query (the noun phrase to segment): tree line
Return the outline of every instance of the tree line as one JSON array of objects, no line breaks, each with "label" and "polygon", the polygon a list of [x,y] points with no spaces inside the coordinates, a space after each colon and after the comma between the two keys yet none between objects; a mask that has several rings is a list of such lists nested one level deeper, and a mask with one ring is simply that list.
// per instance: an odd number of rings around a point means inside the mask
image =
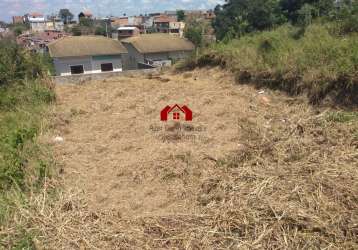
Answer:
[{"label": "tree line", "polygon": [[238,37],[248,33],[271,29],[288,22],[297,25],[307,25],[317,18],[323,18],[329,21],[341,21],[343,27],[347,32],[358,31],[358,0],[226,0],[226,4],[217,5],[214,11],[216,17],[212,24],[218,40],[228,39]]}]

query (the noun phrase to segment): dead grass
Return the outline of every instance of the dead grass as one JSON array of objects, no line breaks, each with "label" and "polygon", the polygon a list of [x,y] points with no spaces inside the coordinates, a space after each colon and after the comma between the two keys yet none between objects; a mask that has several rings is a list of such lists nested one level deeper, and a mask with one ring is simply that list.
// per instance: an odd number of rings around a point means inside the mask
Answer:
[{"label": "dead grass", "polygon": [[[267,90],[263,93],[249,86],[234,84],[235,79],[227,73],[217,69],[201,69],[182,75],[168,73],[148,77],[108,79],[105,83],[96,82],[79,86],[57,86],[58,102],[54,115],[56,122],[53,133],[43,139],[48,142],[55,135],[64,136],[65,143],[53,145],[64,181],[64,191],[60,195],[56,204],[46,204],[45,196],[33,201],[33,212],[22,210],[23,218],[37,230],[36,246],[41,249],[356,249],[358,245],[358,147],[357,138],[351,135],[357,132],[358,126],[356,120],[337,122],[331,119],[332,111],[315,108],[299,99],[288,97],[279,92]],[[161,141],[160,132],[151,130],[151,126],[160,127],[159,112],[164,107],[175,103],[186,104],[194,111],[193,127],[205,127],[198,138]],[[184,133],[174,124],[170,124],[169,135]]]}]

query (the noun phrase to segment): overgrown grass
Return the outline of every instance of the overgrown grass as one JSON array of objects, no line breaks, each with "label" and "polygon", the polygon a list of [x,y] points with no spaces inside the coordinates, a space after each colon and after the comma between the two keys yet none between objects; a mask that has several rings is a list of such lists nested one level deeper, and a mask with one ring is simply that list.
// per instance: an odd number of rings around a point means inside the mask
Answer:
[{"label": "overgrown grass", "polygon": [[0,71],[1,75],[0,80],[0,221],[1,227],[0,248],[33,249],[33,244],[28,226],[19,218],[19,207],[27,207],[32,196],[42,189],[45,178],[50,177],[52,161],[48,150],[38,143],[37,137],[44,129],[44,117],[48,106],[55,98],[50,81],[45,79],[48,69],[40,56],[26,52],[10,42],[0,48]]},{"label": "overgrown grass", "polygon": [[358,122],[358,112],[346,112],[340,111],[342,112],[332,112],[328,114],[327,121],[343,123],[352,122]]},{"label": "overgrown grass", "polygon": [[[13,219],[16,214],[19,203],[26,206],[27,198],[28,194],[36,192],[41,189],[45,178],[51,176],[51,157],[45,148],[37,143],[37,136],[44,130],[43,117],[46,112],[47,105],[54,100],[54,94],[50,88],[40,81],[36,81],[25,84],[17,84],[13,86],[0,88],[0,161],[0,224],[5,225],[14,224]],[[8,247],[9,242],[14,246],[28,241],[28,233],[24,242],[23,234],[17,235],[13,235],[14,238],[5,242],[0,238],[0,246]]]},{"label": "overgrown grass", "polygon": [[208,48],[204,49],[197,60],[188,60],[183,66],[189,66],[222,65],[233,71],[237,76],[237,80],[241,83],[254,83],[260,86],[266,86],[272,88],[285,90],[290,94],[299,94],[303,92],[307,93],[312,103],[316,104],[329,96],[335,103],[358,105],[358,34],[354,33],[344,36],[339,36],[336,31],[336,24],[313,24],[306,28],[299,28],[288,25],[281,26],[275,30],[248,35],[238,39],[232,40],[227,43],[217,43]]}]

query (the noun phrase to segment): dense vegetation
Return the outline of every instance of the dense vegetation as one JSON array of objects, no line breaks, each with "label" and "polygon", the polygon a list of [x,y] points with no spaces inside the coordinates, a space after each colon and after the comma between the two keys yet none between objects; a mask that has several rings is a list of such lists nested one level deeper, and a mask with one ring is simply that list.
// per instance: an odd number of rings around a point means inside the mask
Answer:
[{"label": "dense vegetation", "polygon": [[[13,220],[16,216],[18,204],[23,203],[26,205],[27,196],[22,195],[28,193],[32,193],[42,187],[44,178],[49,175],[50,158],[46,151],[37,143],[36,138],[43,128],[43,115],[46,110],[46,106],[54,100],[54,94],[50,85],[46,79],[49,70],[40,55],[30,53],[20,48],[14,43],[10,41],[1,41],[0,48],[0,161],[0,223],[2,225],[2,230],[6,230],[7,225],[13,226],[22,226]],[[20,230],[10,236],[3,232],[0,238],[0,246],[7,247],[10,245],[16,246],[20,249],[27,248],[28,244],[27,240],[28,236],[24,233]]]},{"label": "dense vegetation", "polygon": [[88,35],[95,35],[106,36],[112,34],[112,29],[109,20],[96,20],[85,18],[81,18],[78,24],[74,25],[69,31],[75,36]]},{"label": "dense vegetation", "polygon": [[186,65],[192,67],[197,65],[202,66],[210,64],[224,66],[236,74],[239,83],[254,83],[261,86],[284,90],[291,94],[307,93],[311,102],[315,104],[326,100],[330,100],[337,104],[358,105],[358,25],[358,6],[357,1],[342,1],[335,4],[329,0],[316,1],[260,0],[251,1],[238,0],[228,1],[225,5],[216,7],[217,17],[213,23],[219,42],[201,50],[201,54],[193,60],[189,60]]},{"label": "dense vegetation", "polygon": [[213,24],[218,40],[236,38],[248,33],[266,30],[274,28],[287,22],[297,25],[305,26],[311,23],[314,18],[323,18],[328,21],[339,21],[343,22],[345,26],[349,26],[352,31],[358,31],[358,2],[355,0],[342,0],[338,1],[330,0],[229,0],[223,5],[218,5],[215,9],[216,18]]}]

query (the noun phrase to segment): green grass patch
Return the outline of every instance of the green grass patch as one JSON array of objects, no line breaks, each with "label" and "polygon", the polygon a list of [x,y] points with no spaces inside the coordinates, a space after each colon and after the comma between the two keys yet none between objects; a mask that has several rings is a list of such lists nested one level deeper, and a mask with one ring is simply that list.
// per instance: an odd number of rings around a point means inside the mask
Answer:
[{"label": "green grass patch", "polygon": [[347,112],[341,111],[339,112],[330,112],[327,116],[326,120],[330,122],[349,123],[347,122],[357,121],[358,123],[358,112]]}]

